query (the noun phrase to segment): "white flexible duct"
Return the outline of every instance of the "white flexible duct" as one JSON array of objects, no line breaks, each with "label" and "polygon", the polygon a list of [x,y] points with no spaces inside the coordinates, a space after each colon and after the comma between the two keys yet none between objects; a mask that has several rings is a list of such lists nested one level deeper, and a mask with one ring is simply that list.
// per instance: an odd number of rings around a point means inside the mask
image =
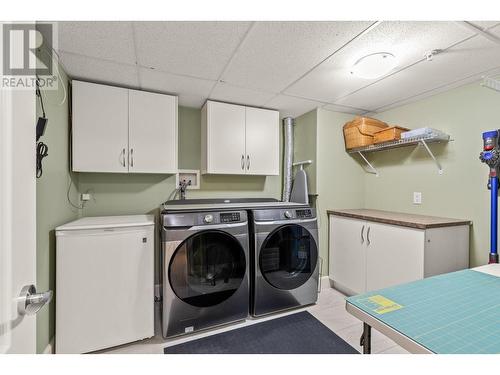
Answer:
[{"label": "white flexible duct", "polygon": [[287,117],[282,120],[284,129],[284,154],[283,177],[283,187],[282,202],[289,202],[291,192],[292,184],[292,174],[293,152],[293,129],[294,119],[290,117]]}]

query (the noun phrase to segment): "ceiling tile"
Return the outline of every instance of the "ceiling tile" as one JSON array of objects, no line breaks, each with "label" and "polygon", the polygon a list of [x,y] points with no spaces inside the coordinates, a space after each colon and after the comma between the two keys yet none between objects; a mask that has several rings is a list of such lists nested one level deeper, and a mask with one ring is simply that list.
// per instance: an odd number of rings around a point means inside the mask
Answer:
[{"label": "ceiling tile", "polygon": [[136,39],[138,59],[139,64],[146,67],[152,67],[163,71],[209,79],[217,79],[220,75],[243,38],[251,24],[250,22],[135,22],[134,26]]},{"label": "ceiling tile", "polygon": [[327,102],[337,102],[336,100],[376,81],[357,77],[350,74],[350,68],[359,58],[374,52],[389,52],[394,54],[399,62],[398,69],[410,65],[422,59],[425,52],[435,49],[443,49],[474,34],[470,31],[453,22],[391,22],[383,22],[369,32],[356,39],[315,69],[285,92]]},{"label": "ceiling tile", "polygon": [[324,103],[314,101],[280,94],[276,96],[271,100],[265,104],[266,107],[276,109],[280,111],[280,117],[285,117],[289,116],[293,117],[297,117],[314,109],[318,107],[322,107]]},{"label": "ceiling tile", "polygon": [[479,35],[436,56],[431,62],[424,61],[378,82],[353,94],[338,100],[337,104],[366,108],[375,110],[427,92],[428,96],[434,94],[433,90],[446,86],[458,81],[465,83],[467,78],[475,78],[484,72],[500,66],[500,46]]},{"label": "ceiling tile", "polygon": [[59,50],[122,63],[135,64],[135,57],[132,26],[130,22],[57,22],[58,46]]},{"label": "ceiling tile", "polygon": [[370,26],[374,22],[257,22],[252,28],[222,77],[224,81],[237,85],[275,92],[279,92],[358,34]]},{"label": "ceiling tile", "polygon": [[96,59],[64,52],[61,51],[59,58],[67,74],[72,78],[74,78],[96,82],[112,84],[135,88],[139,87],[137,67],[133,65],[126,65],[103,60]]},{"label": "ceiling tile", "polygon": [[368,112],[367,110],[363,109],[356,108],[343,106],[334,104],[328,104],[324,106],[321,108],[331,111],[336,112],[347,113],[351,114],[358,115],[364,114]]},{"label": "ceiling tile", "polygon": [[161,92],[177,94],[183,93],[184,94],[198,94],[207,98],[216,81],[212,80],[208,80],[173,74],[163,72],[151,69],[141,68],[139,70],[141,87],[145,90],[159,91]]},{"label": "ceiling tile", "polygon": [[262,106],[272,98],[276,94],[267,92],[259,91],[231,85],[223,82],[218,82],[210,96],[210,99],[252,106]]},{"label": "ceiling tile", "polygon": [[207,97],[199,95],[181,94],[178,100],[179,106],[198,108],[198,109],[201,108],[207,99]]},{"label": "ceiling tile", "polygon": [[500,21],[467,21],[470,23],[483,29],[488,29],[497,25],[500,24]]}]

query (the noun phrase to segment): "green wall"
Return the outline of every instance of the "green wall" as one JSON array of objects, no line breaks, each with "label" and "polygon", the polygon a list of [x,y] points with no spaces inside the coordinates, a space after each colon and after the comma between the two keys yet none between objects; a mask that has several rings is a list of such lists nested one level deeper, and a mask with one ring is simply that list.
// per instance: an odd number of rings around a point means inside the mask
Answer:
[{"label": "green wall", "polygon": [[[427,126],[439,129],[451,135],[454,141],[447,144],[430,145],[445,170],[442,176],[438,174],[435,164],[422,147],[385,151],[368,157],[379,170],[380,176],[365,174],[365,199],[367,208],[372,208],[468,219],[472,220],[470,248],[470,265],[475,266],[487,263],[489,250],[489,192],[486,187],[489,169],[479,161],[478,157],[482,147],[481,132],[500,127],[500,93],[482,87],[477,82],[378,114],[376,117],[387,122],[411,128]],[[412,200],[414,191],[422,192],[422,205],[413,205]]]},{"label": "green wall", "polygon": [[[55,237],[54,228],[78,217],[78,212],[67,202],[67,191],[71,177],[69,169],[68,128],[68,98],[65,103],[60,104],[64,96],[62,85],[68,85],[67,77],[61,69],[62,80],[57,91],[51,90],[43,90],[45,111],[48,119],[47,127],[44,135],[40,140],[48,145],[48,155],[43,161],[43,176],[36,182],[37,248],[37,289],[41,291],[50,289],[55,290]],[[43,308],[37,315],[37,352],[43,352],[53,336],[55,331],[55,300],[53,300],[48,307]],[[76,203],[79,197],[74,184],[70,193],[71,200]],[[37,101],[37,115],[42,115],[39,101]],[[74,183],[78,183],[75,178]]]},{"label": "green wall", "polygon": [[355,160],[344,151],[344,142],[342,132],[342,127],[344,123],[351,120],[353,116],[349,114],[339,113],[321,109],[316,109],[297,118],[294,127],[294,161],[312,159],[313,163],[305,168],[308,179],[309,194],[317,196],[310,196],[311,202],[317,209],[319,231],[319,239],[320,255],[323,260],[322,275],[328,275],[328,219],[326,211],[335,208],[362,208],[364,204],[364,173]]}]

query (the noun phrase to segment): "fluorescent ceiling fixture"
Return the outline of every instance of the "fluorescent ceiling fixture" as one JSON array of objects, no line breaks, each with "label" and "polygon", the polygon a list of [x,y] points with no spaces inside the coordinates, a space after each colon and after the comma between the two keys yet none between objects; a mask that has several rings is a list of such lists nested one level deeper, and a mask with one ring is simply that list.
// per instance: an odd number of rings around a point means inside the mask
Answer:
[{"label": "fluorescent ceiling fixture", "polygon": [[356,62],[352,67],[350,73],[361,78],[372,79],[380,77],[385,75],[394,69],[398,65],[398,61],[393,54],[386,52],[379,52],[370,54],[363,57],[356,61]]}]

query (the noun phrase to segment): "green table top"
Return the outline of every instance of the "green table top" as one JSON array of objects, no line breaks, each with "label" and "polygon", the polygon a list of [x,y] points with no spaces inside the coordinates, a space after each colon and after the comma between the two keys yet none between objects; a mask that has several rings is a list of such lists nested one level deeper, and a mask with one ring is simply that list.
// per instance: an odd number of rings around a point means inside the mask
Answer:
[{"label": "green table top", "polygon": [[463,270],[371,292],[347,298],[347,302],[358,308],[424,347],[435,353],[500,353],[500,277],[472,270]]}]

